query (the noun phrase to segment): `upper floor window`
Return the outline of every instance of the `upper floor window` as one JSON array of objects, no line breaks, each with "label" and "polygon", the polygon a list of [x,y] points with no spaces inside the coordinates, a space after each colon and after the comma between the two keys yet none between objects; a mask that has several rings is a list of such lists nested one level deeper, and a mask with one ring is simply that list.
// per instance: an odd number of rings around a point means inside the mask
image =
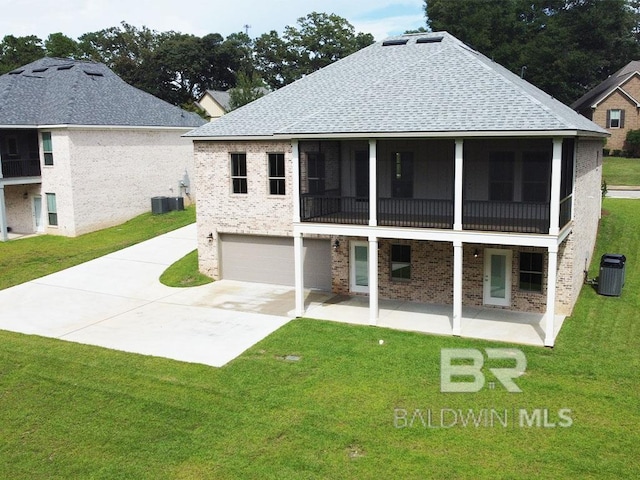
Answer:
[{"label": "upper floor window", "polygon": [[51,136],[51,132],[42,132],[41,134],[43,150],[44,158],[44,165],[48,166],[52,166],[54,164],[53,159],[52,143]]},{"label": "upper floor window", "polygon": [[232,190],[233,194],[246,194],[248,190],[247,187],[246,153],[231,153],[231,168]]},{"label": "upper floor window", "polygon": [[316,152],[311,152],[307,154],[308,162],[308,173],[307,171],[309,192],[311,194],[324,194],[325,190],[325,160],[323,154]]},{"label": "upper floor window", "polygon": [[527,202],[545,203],[549,201],[550,165],[550,161],[547,154],[543,152],[525,152],[523,155],[522,178],[522,201]]},{"label": "upper floor window", "polygon": [[392,181],[391,190],[393,198],[413,198],[413,156],[412,152],[394,152],[392,158]]},{"label": "upper floor window", "polygon": [[612,109],[607,111],[607,128],[624,128],[624,120],[625,114],[624,116],[625,111],[620,109]]},{"label": "upper floor window", "polygon": [[269,193],[272,195],[285,195],[285,161],[283,153],[271,153],[268,155],[269,181]]},{"label": "upper floor window", "polygon": [[19,156],[19,152],[17,138],[14,136],[10,136],[6,138],[6,145],[7,155],[10,157],[17,157]]},{"label": "upper floor window", "polygon": [[510,202],[514,200],[514,167],[515,157],[514,152],[493,152],[490,154],[489,169],[489,200],[494,201],[506,201]]}]

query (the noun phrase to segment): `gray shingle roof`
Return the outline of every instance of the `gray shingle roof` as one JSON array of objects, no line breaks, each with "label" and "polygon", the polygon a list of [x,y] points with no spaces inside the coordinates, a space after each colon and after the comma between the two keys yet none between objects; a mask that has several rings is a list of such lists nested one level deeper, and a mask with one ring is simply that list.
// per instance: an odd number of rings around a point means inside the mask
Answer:
[{"label": "gray shingle roof", "polygon": [[594,104],[598,103],[620,85],[624,83],[634,74],[640,71],[640,61],[631,61],[626,65],[615,73],[610,76],[601,83],[586,93],[571,105],[574,110],[579,111],[592,108]]},{"label": "gray shingle roof", "polygon": [[[187,134],[195,137],[294,136],[333,134],[369,134],[376,135],[410,133],[512,132],[581,131],[604,136],[606,131],[511,72],[471,49],[445,31],[436,33],[404,35],[394,39],[408,40],[406,44],[384,46],[384,42],[378,42],[337,62],[257,100]],[[441,36],[441,41],[421,43],[419,39],[433,40]]]},{"label": "gray shingle roof", "polygon": [[0,76],[0,125],[93,125],[118,126],[196,127],[206,123],[197,115],[183,110],[126,83],[102,63],[54,58],[44,58]]}]

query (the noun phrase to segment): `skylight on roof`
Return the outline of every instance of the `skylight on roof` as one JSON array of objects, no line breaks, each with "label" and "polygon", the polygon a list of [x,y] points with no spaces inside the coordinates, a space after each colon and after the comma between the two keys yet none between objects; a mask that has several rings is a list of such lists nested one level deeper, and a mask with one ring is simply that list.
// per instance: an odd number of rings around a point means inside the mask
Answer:
[{"label": "skylight on roof", "polygon": [[430,37],[422,37],[417,39],[416,42],[417,44],[434,43],[438,43],[442,41],[444,37],[442,36],[434,36]]},{"label": "skylight on roof", "polygon": [[403,45],[407,44],[408,40],[408,39],[404,38],[406,39],[395,39],[387,40],[383,41],[382,46],[396,46]]}]

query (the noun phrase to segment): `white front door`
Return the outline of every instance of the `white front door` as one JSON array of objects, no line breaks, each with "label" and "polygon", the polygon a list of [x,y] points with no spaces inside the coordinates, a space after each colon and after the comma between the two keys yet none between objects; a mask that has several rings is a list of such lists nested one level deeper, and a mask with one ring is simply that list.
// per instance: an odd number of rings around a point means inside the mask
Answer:
[{"label": "white front door", "polygon": [[368,293],[369,289],[368,242],[352,241],[350,244],[350,291],[360,293]]},{"label": "white front door", "polygon": [[33,218],[34,228],[36,232],[40,233],[44,231],[44,227],[42,219],[42,196],[33,196]]},{"label": "white front door", "polygon": [[500,249],[485,249],[483,298],[486,305],[507,306],[511,306],[511,285],[512,263],[512,251]]}]

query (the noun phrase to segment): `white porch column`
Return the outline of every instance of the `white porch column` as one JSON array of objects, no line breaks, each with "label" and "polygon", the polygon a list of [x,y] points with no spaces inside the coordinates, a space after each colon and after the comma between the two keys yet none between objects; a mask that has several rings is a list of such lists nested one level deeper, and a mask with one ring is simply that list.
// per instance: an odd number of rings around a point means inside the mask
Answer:
[{"label": "white porch column", "polygon": [[304,313],[304,261],[303,238],[301,233],[294,233],[294,272],[295,294],[295,313],[296,317],[302,317]]},{"label": "white porch column", "polygon": [[461,241],[454,241],[453,244],[454,249],[453,280],[453,318],[452,335],[461,336],[462,301],[462,291],[463,269],[463,249]]},{"label": "white porch column", "polygon": [[293,208],[293,223],[300,223],[301,219],[300,210],[300,203],[301,199],[300,194],[300,172],[299,149],[299,144],[298,140],[292,140],[292,146],[293,172],[292,178]]},{"label": "white porch column", "polygon": [[463,195],[463,139],[455,139],[455,169],[454,192],[454,221],[453,230],[462,230]]},{"label": "white porch column", "polygon": [[369,226],[377,226],[377,142],[374,138],[369,141]]},{"label": "white porch column", "polygon": [[557,264],[558,246],[548,247],[547,287],[547,301],[545,319],[545,334],[544,345],[551,347],[554,345],[555,337],[554,329],[555,315],[556,288],[557,276]]},{"label": "white porch column", "polygon": [[553,148],[551,172],[551,184],[550,207],[550,222],[549,235],[559,235],[559,220],[560,198],[561,179],[562,157],[562,138],[553,138]]},{"label": "white porch column", "polygon": [[374,326],[377,325],[379,313],[378,277],[378,238],[374,236],[369,236],[369,260],[368,258],[369,269],[369,324]]},{"label": "white porch column", "polygon": [[[0,241],[4,242],[8,240],[7,226],[6,215],[6,211],[5,196],[4,185],[0,183]],[[2,178],[2,175],[0,171],[0,178]]]}]

